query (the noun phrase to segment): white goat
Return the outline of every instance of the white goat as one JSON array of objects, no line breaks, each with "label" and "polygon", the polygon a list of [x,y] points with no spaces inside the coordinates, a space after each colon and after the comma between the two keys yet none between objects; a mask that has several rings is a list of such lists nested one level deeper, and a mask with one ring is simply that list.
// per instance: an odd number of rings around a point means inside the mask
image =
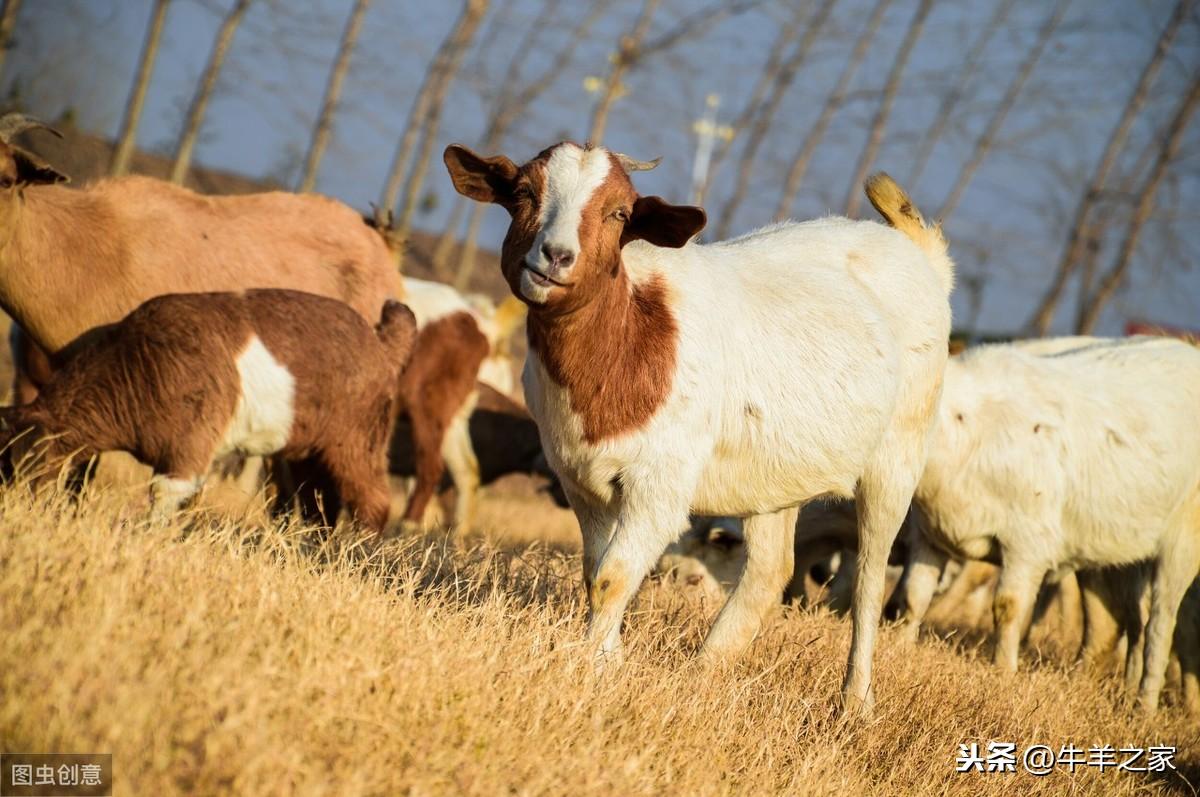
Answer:
[{"label": "white goat", "polygon": [[1200,565],[1200,351],[1183,343],[1164,339],[1139,338],[1122,340],[1078,340],[1034,346],[984,346],[949,361],[938,430],[915,498],[929,521],[913,548],[907,583],[907,632],[914,637],[946,555],[1003,562],[994,604],[997,635],[995,662],[1015,671],[1021,635],[1044,575],[1058,569],[1084,569],[1151,561],[1157,564],[1139,700],[1146,712],[1157,706],[1180,602]]},{"label": "white goat", "polygon": [[649,166],[598,148],[561,142],[520,167],[504,156],[483,158],[456,144],[446,149],[445,162],[460,194],[504,206],[513,218],[502,249],[502,269],[512,291],[529,304],[529,351],[522,383],[549,462],[561,480],[584,533],[584,578],[590,605],[589,637],[598,653],[618,657],[623,611],[664,548],[686,528],[689,514],[747,516],[748,559],[741,579],[704,642],[708,659],[737,655],[750,643],[792,576],[792,534],[799,505],[819,496],[857,497],[861,543],[853,604],[854,633],[843,695],[848,709],[870,711],[871,663],[882,603],[887,557],[922,470],[947,356],[953,265],[939,230],[927,226],[899,186],[882,174],[867,182],[868,196],[894,229],[873,222],[834,218],[775,226],[711,246],[690,242],[705,224],[704,211],[637,195],[627,171]]}]

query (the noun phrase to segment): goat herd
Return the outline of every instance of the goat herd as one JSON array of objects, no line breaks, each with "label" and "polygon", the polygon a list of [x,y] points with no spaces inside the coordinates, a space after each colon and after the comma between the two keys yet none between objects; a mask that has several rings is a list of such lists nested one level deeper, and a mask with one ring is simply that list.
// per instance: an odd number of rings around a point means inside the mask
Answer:
[{"label": "goat herd", "polygon": [[[1173,339],[1062,338],[984,347],[948,358],[953,262],[938,226],[927,223],[899,185],[880,173],[864,189],[886,224],[835,217],[771,226],[729,241],[699,244],[705,211],[637,193],[629,175],[653,165],[596,147],[560,142],[523,164],[450,145],[443,156],[455,189],[469,198],[502,206],[512,219],[500,253],[503,276],[528,313],[524,393],[542,452],[580,522],[591,644],[599,667],[620,663],[622,614],[644,578],[694,515],[744,518],[745,565],[702,647],[704,659],[725,660],[747,648],[823,528],[803,506],[815,499],[854,500],[854,524],[831,545],[857,551],[850,589],[853,636],[843,692],[847,711],[871,711],[873,650],[884,604],[886,567],[898,534],[909,555],[898,597],[906,635],[915,636],[948,559],[996,561],[1002,569],[994,601],[997,664],[1012,670],[1042,579],[1076,571],[1092,626],[1115,621],[1128,637],[1127,681],[1137,682],[1142,710],[1156,710],[1173,646],[1179,656],[1186,707],[1200,713],[1200,586],[1188,591],[1200,570],[1200,349]],[[388,442],[399,417],[409,423],[416,480],[403,520],[417,523],[448,468],[458,490],[457,521],[469,524],[480,471],[467,425],[480,393],[476,383],[504,333],[505,319],[443,285],[400,277],[386,239],[343,204],[318,195],[282,193],[209,198],[146,176],[109,179],[75,190],[53,166],[15,142],[17,134],[47,126],[25,115],[0,118],[0,306],[14,319],[15,406],[0,411],[5,474],[82,471],[99,451],[124,450],[153,468],[153,511],[171,512],[196,493],[216,461],[228,455],[276,456],[277,500],[315,523],[333,523],[343,507],[354,520],[381,533],[388,519]]]}]

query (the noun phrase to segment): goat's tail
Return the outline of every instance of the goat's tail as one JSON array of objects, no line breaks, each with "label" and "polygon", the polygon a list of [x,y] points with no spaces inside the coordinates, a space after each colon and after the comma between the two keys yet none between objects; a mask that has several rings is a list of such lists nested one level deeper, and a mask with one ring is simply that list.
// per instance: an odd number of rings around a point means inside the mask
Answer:
[{"label": "goat's tail", "polygon": [[938,273],[948,295],[953,286],[955,266],[948,252],[948,248],[939,224],[928,224],[904,189],[886,173],[878,172],[868,177],[863,184],[868,199],[888,224],[906,235],[923,250]]},{"label": "goat's tail", "polygon": [[403,370],[411,357],[417,335],[417,326],[415,317],[410,309],[403,303],[393,300],[387,300],[383,307],[380,321],[375,328],[376,334],[388,353],[390,362],[399,370]]}]

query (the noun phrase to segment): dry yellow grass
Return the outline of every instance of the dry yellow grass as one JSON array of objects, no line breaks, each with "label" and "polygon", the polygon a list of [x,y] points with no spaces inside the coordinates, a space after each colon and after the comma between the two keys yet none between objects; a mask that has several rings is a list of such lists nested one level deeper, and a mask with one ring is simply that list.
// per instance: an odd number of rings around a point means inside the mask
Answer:
[{"label": "dry yellow grass", "polygon": [[[1122,703],[1113,684],[1045,664],[1011,677],[994,673],[978,652],[935,640],[907,649],[885,632],[877,661],[877,718],[870,724],[841,722],[834,711],[849,638],[849,624],[822,611],[783,610],[773,618],[746,658],[722,672],[704,671],[691,659],[715,606],[656,583],[644,589],[627,624],[627,666],[597,678],[578,642],[583,629],[577,554],[537,543],[501,548],[485,537],[457,544],[436,533],[375,546],[340,535],[319,545],[306,530],[196,512],[159,525],[124,507],[119,492],[104,491],[75,505],[54,494],[34,500],[21,487],[0,491],[0,750],[113,753],[117,794],[564,794],[762,793],[829,794],[1195,793],[1184,779],[1200,783],[1200,730],[1171,706],[1153,720],[1139,719]],[[1061,771],[1050,776],[954,774],[957,743],[992,740],[1049,744],[1178,745],[1177,771],[1163,775]]]}]

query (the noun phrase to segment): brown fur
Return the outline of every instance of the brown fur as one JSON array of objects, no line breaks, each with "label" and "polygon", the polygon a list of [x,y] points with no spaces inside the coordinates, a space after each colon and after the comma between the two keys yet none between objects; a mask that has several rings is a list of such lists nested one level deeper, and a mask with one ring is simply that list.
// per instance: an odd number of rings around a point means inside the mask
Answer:
[{"label": "brown fur", "polygon": [[399,409],[410,420],[415,457],[416,485],[403,515],[406,521],[419,522],[430,499],[439,487],[445,467],[441,446],[450,424],[474,390],[480,365],[489,352],[489,343],[470,314],[460,311],[429,322],[419,331],[412,359],[400,380]]},{"label": "brown fur", "polygon": [[[586,441],[593,443],[631,431],[645,425],[669,395],[672,383],[678,332],[665,283],[657,277],[635,286],[621,263],[621,247],[638,238],[659,246],[681,247],[704,226],[704,213],[700,208],[673,206],[656,197],[640,197],[614,155],[611,170],[582,213],[579,235],[581,249],[571,272],[571,285],[557,289],[545,303],[530,306],[528,325],[529,341],[552,379],[569,391],[572,408],[580,417]],[[545,164],[559,144],[546,150],[518,169],[507,157],[481,158],[456,145],[447,149],[445,159],[456,188],[466,196],[503,205],[513,218],[502,248],[501,267],[512,292],[518,297],[523,261],[539,230],[538,201],[545,188]]]},{"label": "brown fur", "polygon": [[392,301],[383,307],[383,319],[374,331],[360,316],[341,302],[296,291],[253,290],[243,293],[170,294],[146,301],[126,318],[91,339],[65,363],[32,404],[5,410],[6,434],[10,438],[33,427],[34,436],[55,435],[46,448],[52,463],[78,451],[85,458],[106,450],[127,451],[159,474],[181,479],[200,479],[208,472],[217,448],[230,426],[242,389],[235,361],[255,335],[295,379],[292,427],[286,443],[277,453],[287,460],[319,462],[335,489],[327,501],[343,500],[358,521],[382,531],[389,507],[384,454],[400,375],[415,340],[415,321],[408,309]]},{"label": "brown fur", "polygon": [[[524,407],[486,384],[479,383],[476,387],[480,396],[470,418],[470,436],[480,465],[480,484],[487,485],[509,474],[535,474],[545,476],[551,475],[545,463],[537,426]],[[394,475],[415,476],[416,463],[406,419],[400,419],[389,450],[389,469]]]},{"label": "brown fur", "polygon": [[[0,305],[28,334],[14,329],[14,401],[29,402],[49,376],[52,360],[37,348],[55,353],[87,330],[117,321],[148,298],[167,293],[274,288],[295,289],[342,300],[373,323],[386,299],[404,297],[403,285],[387,247],[394,241],[363,223],[363,218],[342,203],[319,195],[279,192],[223,197],[204,196],[159,180],[136,176],[103,180],[81,191],[44,184],[59,178],[55,172],[33,169],[10,152],[0,149]],[[416,415],[421,430],[416,443],[420,459],[439,462],[444,428],[441,415],[454,416],[460,404],[439,408],[428,424]],[[432,342],[435,350],[422,359],[446,357],[446,346]],[[5,168],[18,180],[3,193]],[[446,380],[428,367],[422,371],[440,383]],[[477,363],[473,374],[459,383],[474,385]],[[437,393],[442,389],[431,385],[425,392]],[[470,346],[463,354],[471,361]]]},{"label": "brown fur", "polygon": [[382,241],[351,208],[326,197],[279,192],[227,197],[206,197],[159,180],[135,176],[101,181],[81,191],[47,184],[14,187],[0,202],[0,305],[44,348],[53,353],[88,329],[119,320],[145,300],[160,294],[285,287],[343,300],[372,322],[387,298],[402,298],[403,286]]}]

